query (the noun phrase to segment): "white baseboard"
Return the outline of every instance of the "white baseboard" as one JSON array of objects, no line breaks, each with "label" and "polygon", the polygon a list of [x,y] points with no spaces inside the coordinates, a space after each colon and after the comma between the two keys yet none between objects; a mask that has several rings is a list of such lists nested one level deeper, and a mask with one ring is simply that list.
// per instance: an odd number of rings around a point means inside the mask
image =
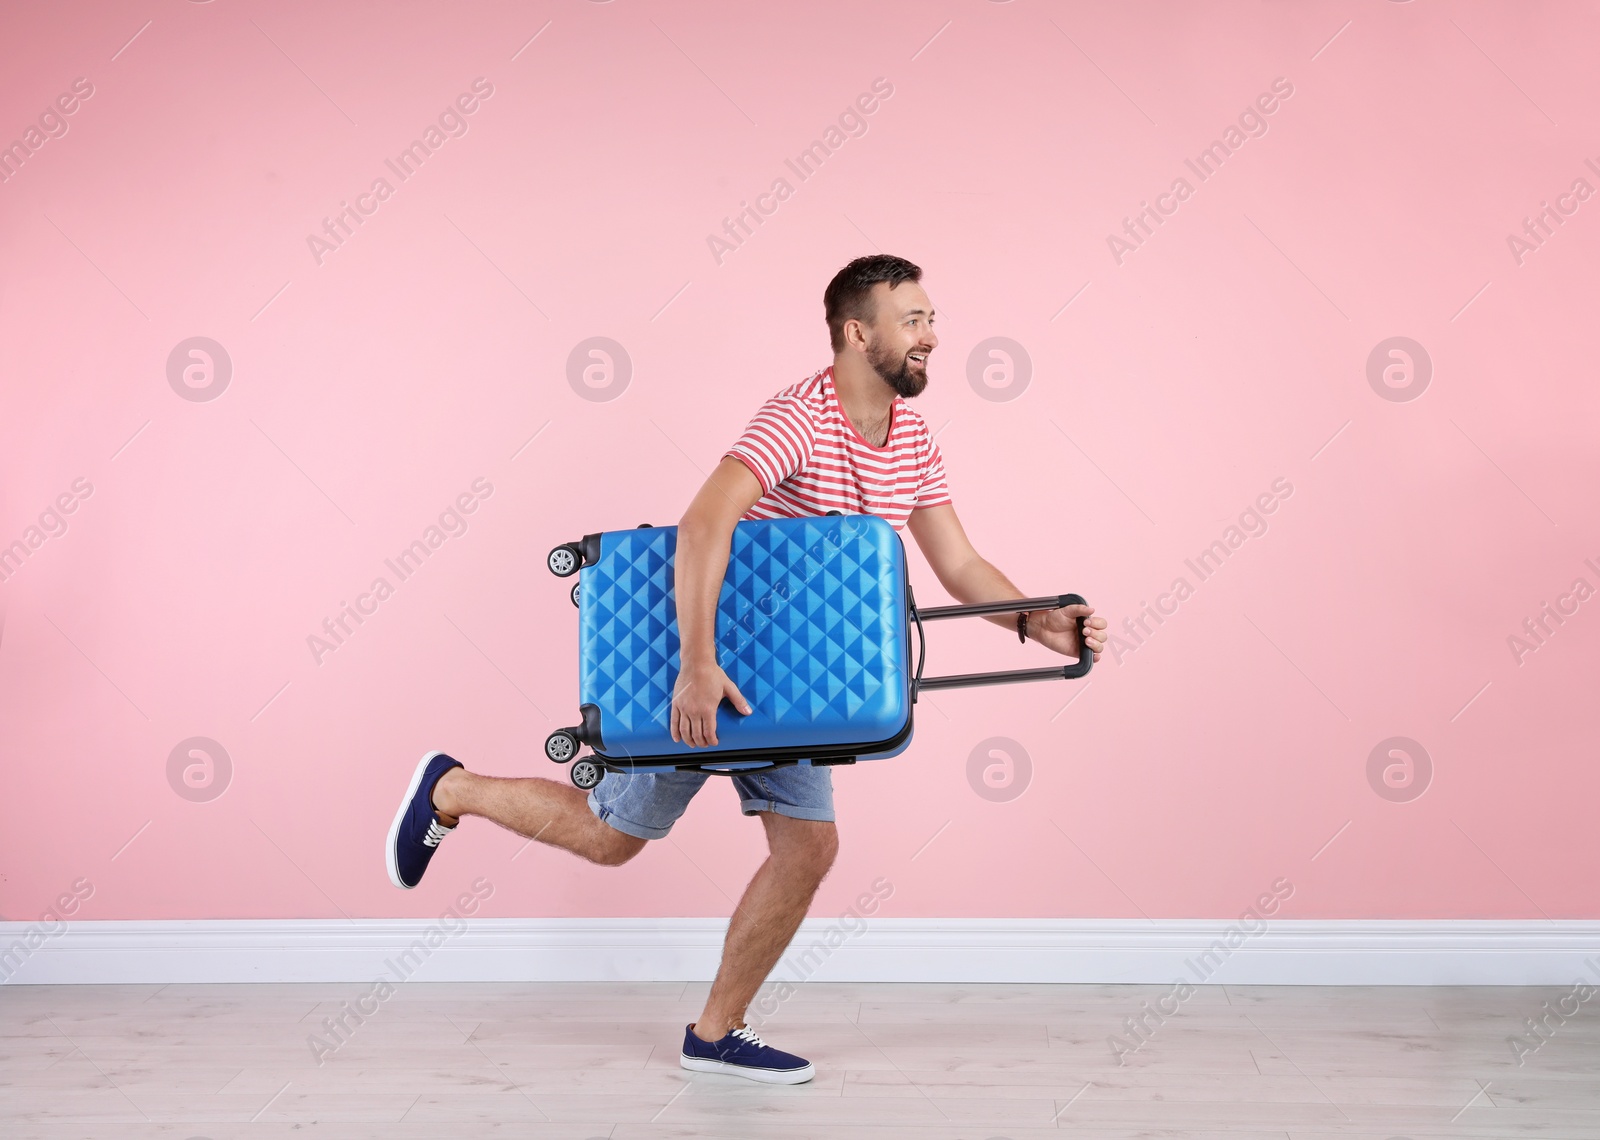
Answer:
[{"label": "white baseboard", "polygon": [[[772,980],[989,983],[1045,982],[1170,984],[1180,977],[1192,983],[1312,985],[1569,985],[1580,977],[1600,983],[1600,921],[1392,920],[1272,920],[1252,934],[1235,922],[1196,920],[876,919],[844,925],[841,920],[809,919],[775,971]],[[380,975],[430,981],[709,981],[718,962],[725,919],[477,919],[452,932],[438,920],[247,920],[67,922],[51,931],[40,923],[0,922],[0,978],[10,984],[372,981]]]}]

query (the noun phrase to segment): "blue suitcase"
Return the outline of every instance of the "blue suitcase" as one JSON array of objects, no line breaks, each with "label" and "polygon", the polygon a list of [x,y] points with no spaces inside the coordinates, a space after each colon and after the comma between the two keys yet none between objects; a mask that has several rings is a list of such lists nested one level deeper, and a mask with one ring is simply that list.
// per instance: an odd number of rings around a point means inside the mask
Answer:
[{"label": "blue suitcase", "polygon": [[[698,769],[722,773],[793,764],[831,765],[895,756],[909,747],[918,692],[942,688],[1079,677],[1089,672],[1093,655],[1067,666],[924,678],[923,622],[933,619],[1054,608],[1084,602],[1074,594],[918,610],[910,588],[904,544],[889,523],[875,515],[833,515],[739,522],[735,527],[715,621],[718,661],[753,707],[749,715],[736,712],[724,701],[717,711],[717,746],[693,748],[670,738],[671,697],[680,662],[673,577],[677,527],[650,527],[593,534],[551,550],[547,566],[559,577],[580,574],[571,594],[579,609],[579,725],[554,731],[546,740],[546,757],[558,763],[573,761],[570,777],[579,788],[593,788],[607,771]],[[917,659],[912,658],[911,628],[918,631]],[[581,745],[589,745],[593,755],[578,757]]]}]

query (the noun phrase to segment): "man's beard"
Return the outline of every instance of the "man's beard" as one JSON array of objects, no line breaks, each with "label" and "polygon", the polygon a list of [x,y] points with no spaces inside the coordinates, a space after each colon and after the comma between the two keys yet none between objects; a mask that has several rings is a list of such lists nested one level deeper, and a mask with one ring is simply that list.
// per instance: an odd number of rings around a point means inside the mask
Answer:
[{"label": "man's beard", "polygon": [[917,396],[925,389],[927,382],[926,361],[920,372],[913,372],[906,355],[895,356],[891,350],[886,349],[882,351],[870,350],[867,354],[868,361],[877,374],[901,397],[910,398]]}]

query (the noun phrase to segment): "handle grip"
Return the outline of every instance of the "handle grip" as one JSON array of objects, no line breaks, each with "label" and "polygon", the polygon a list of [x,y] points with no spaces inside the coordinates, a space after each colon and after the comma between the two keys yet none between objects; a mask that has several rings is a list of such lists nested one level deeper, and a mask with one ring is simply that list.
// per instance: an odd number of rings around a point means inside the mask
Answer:
[{"label": "handle grip", "polygon": [[1087,649],[1084,639],[1085,619],[1080,617],[1077,623],[1082,657],[1071,665],[1041,668],[952,675],[924,678],[922,672],[925,660],[926,638],[921,624],[925,620],[1060,608],[1087,603],[1081,595],[1070,593],[1052,596],[935,607],[920,611],[912,599],[910,606],[911,616],[917,627],[919,638],[919,654],[916,674],[912,682],[913,702],[920,691],[1044,680],[1080,678],[1089,672],[1093,662],[1093,653]]}]

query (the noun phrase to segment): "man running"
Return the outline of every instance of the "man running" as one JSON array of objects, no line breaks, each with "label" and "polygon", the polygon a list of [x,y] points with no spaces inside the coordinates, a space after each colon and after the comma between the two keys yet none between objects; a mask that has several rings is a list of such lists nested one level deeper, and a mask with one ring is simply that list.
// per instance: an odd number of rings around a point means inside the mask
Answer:
[{"label": "man running", "polygon": [[[921,416],[907,405],[928,383],[927,357],[937,345],[932,304],[920,285],[921,269],[898,256],[876,255],[853,260],[828,284],[823,301],[834,356],[831,366],[778,392],[761,407],[699,491],[678,525],[674,576],[681,659],[670,711],[671,738],[695,748],[716,745],[716,711],[724,698],[741,714],[751,707],[716,659],[715,610],[726,571],[734,526],[740,520],[821,515],[830,510],[880,515],[897,530],[908,526],[941,584],[961,604],[1028,597],[972,547],[954,510],[939,449]],[[389,835],[386,854],[391,880],[401,888],[416,887],[439,843],[467,815],[481,816],[523,836],[611,867],[631,860],[650,840],[664,837],[708,778],[727,779],[737,791],[743,813],[761,817],[770,850],[730,918],[720,965],[701,1016],[686,1029],[680,1063],[685,1069],[727,1073],[766,1083],[797,1084],[813,1079],[813,1064],[767,1045],[743,1022],[747,1007],[791,940],[838,851],[830,767],[788,766],[716,778],[701,770],[607,775],[588,795],[562,781],[476,775],[446,754],[434,752],[419,761]],[[1068,657],[1080,656],[1077,619],[1084,615],[1086,648],[1099,660],[1108,623],[1085,605],[1029,613],[1024,634]],[[998,614],[989,620],[1022,633],[1015,614]]]}]

